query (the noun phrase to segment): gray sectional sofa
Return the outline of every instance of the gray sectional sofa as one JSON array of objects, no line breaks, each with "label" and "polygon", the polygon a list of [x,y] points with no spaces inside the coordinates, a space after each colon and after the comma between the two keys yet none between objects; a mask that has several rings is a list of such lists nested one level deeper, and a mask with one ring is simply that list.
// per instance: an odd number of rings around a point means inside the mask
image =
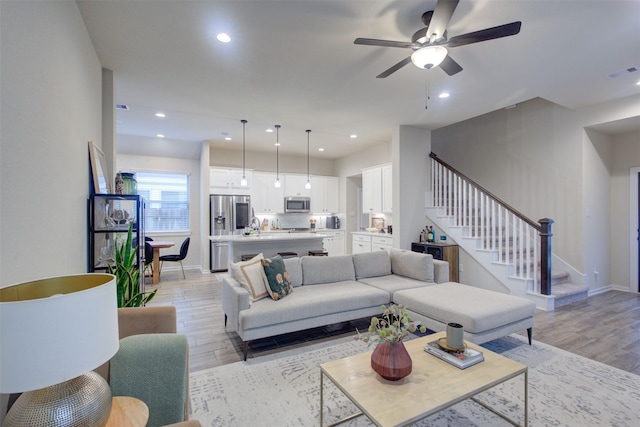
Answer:
[{"label": "gray sectional sofa", "polygon": [[[343,256],[327,257],[306,256],[283,260],[293,288],[292,293],[277,301],[267,296],[255,300],[247,287],[243,287],[233,276],[234,268],[223,280],[222,304],[225,315],[225,326],[238,333],[244,343],[244,357],[246,361],[249,343],[253,340],[381,314],[381,306],[394,302],[394,296],[397,292],[422,290],[416,302],[406,305],[410,309],[412,305],[421,306],[425,299],[429,299],[428,288],[438,284],[445,287],[448,282],[448,262],[433,259],[431,255],[396,249],[381,251]],[[485,293],[488,300],[497,295],[517,300],[521,304],[527,300],[480,289],[467,287]],[[525,327],[530,328],[533,324],[533,313],[526,312],[530,321],[516,323],[519,328]],[[506,328],[503,335],[513,332],[512,328]],[[430,313],[420,313],[420,318],[428,317]],[[431,322],[426,325],[436,327],[438,322]],[[499,312],[494,318],[503,318]],[[531,303],[533,309],[535,313],[535,304]],[[503,298],[500,304],[506,304]],[[468,339],[474,336],[466,334]]]}]

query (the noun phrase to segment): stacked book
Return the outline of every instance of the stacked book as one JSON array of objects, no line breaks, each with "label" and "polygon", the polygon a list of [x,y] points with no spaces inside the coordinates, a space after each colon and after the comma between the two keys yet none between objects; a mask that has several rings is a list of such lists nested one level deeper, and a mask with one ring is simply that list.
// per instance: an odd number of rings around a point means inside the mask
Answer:
[{"label": "stacked book", "polygon": [[454,350],[448,349],[438,344],[438,339],[427,344],[424,349],[427,353],[431,354],[461,369],[467,368],[483,361],[484,359],[483,353],[474,349],[465,346],[465,348],[458,350]]}]

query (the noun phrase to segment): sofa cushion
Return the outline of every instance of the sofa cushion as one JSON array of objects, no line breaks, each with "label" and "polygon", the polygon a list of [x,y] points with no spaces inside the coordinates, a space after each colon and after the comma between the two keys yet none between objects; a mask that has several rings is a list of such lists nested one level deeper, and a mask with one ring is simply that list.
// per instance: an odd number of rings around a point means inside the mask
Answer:
[{"label": "sofa cushion", "polygon": [[392,274],[389,275],[383,276],[363,278],[359,280],[359,281],[368,285],[388,292],[391,300],[396,291],[420,287],[431,286],[434,284],[419,280],[413,279],[408,277]]},{"label": "sofa cushion", "polygon": [[353,255],[353,261],[356,277],[358,280],[365,278],[383,276],[391,274],[391,262],[389,254],[386,250],[379,250],[381,251],[368,252],[356,254]]},{"label": "sofa cushion", "polygon": [[432,255],[404,250],[396,249],[391,249],[390,257],[391,259],[391,269],[393,273],[411,278],[428,282],[434,282],[434,272],[433,259]]},{"label": "sofa cushion", "polygon": [[309,256],[305,256],[301,259],[303,275],[303,284],[307,285],[333,283],[343,281],[351,281],[355,280],[355,273],[352,255],[346,255],[344,256],[323,257]]},{"label": "sofa cushion", "polygon": [[455,322],[463,325],[465,331],[473,333],[480,333],[534,316],[536,309],[534,303],[524,298],[453,282],[406,290],[396,292],[393,297],[395,303],[405,305],[409,310],[443,323]]},{"label": "sofa cushion", "polygon": [[389,297],[386,292],[355,281],[335,282],[310,286],[305,285],[295,289],[294,293],[280,301],[274,301],[269,298],[258,301],[252,305],[250,309],[241,311],[239,318],[239,328],[244,330],[300,320],[371,307],[378,307],[389,303]]},{"label": "sofa cushion", "polygon": [[285,265],[281,256],[279,255],[274,257],[263,259],[262,263],[268,283],[267,291],[273,300],[279,300],[290,294],[293,290],[291,284],[289,275],[285,268]]},{"label": "sofa cushion", "polygon": [[239,284],[249,292],[252,303],[253,302],[269,296],[267,289],[268,284],[262,263],[264,257],[262,253],[247,261],[243,261],[231,264],[232,276]]},{"label": "sofa cushion", "polygon": [[284,263],[286,269],[289,274],[290,280],[293,287],[301,286],[303,277],[302,272],[301,260],[298,256],[293,258],[287,258],[283,259]]}]

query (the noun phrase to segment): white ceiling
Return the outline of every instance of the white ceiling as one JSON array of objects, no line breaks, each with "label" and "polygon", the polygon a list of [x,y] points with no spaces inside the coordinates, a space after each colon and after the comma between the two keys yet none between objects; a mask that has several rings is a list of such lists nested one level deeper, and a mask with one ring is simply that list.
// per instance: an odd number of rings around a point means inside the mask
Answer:
[{"label": "white ceiling", "polygon": [[[276,134],[266,134],[265,129],[280,123],[281,154],[306,154],[306,129],[311,129],[310,142],[313,157],[338,158],[370,145],[390,141],[393,127],[400,124],[434,129],[537,97],[574,109],[640,93],[640,72],[609,79],[609,74],[635,66],[640,69],[640,0],[461,0],[448,26],[449,37],[519,20],[523,24],[519,35],[450,49],[450,54],[465,70],[451,77],[439,69],[421,70],[410,64],[383,80],[374,77],[410,54],[412,50],[354,45],[355,37],[406,41],[421,27],[420,14],[435,7],[436,0],[342,0],[284,0],[178,1],[90,0],[77,2],[103,67],[114,71],[116,78],[116,103],[127,104],[131,110],[117,112],[117,133],[151,137],[161,133],[175,142],[210,140],[214,146],[241,149],[242,141],[241,119],[247,119],[246,144],[248,150],[273,151]],[[231,34],[232,42],[224,45],[215,39],[218,32]],[[439,100],[437,94],[446,89],[452,96]],[[160,110],[168,116],[161,120],[153,115]],[[230,142],[223,139],[224,132],[234,139]],[[430,99],[425,110],[428,83]]]}]

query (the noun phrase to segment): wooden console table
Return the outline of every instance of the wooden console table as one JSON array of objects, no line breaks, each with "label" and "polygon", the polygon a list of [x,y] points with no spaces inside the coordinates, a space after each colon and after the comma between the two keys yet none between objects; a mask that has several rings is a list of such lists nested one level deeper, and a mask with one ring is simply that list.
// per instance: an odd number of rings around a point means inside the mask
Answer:
[{"label": "wooden console table", "polygon": [[116,396],[112,398],[112,406],[110,416],[105,427],[146,427],[149,415],[149,411],[147,405],[142,401],[136,398],[124,396]]}]

